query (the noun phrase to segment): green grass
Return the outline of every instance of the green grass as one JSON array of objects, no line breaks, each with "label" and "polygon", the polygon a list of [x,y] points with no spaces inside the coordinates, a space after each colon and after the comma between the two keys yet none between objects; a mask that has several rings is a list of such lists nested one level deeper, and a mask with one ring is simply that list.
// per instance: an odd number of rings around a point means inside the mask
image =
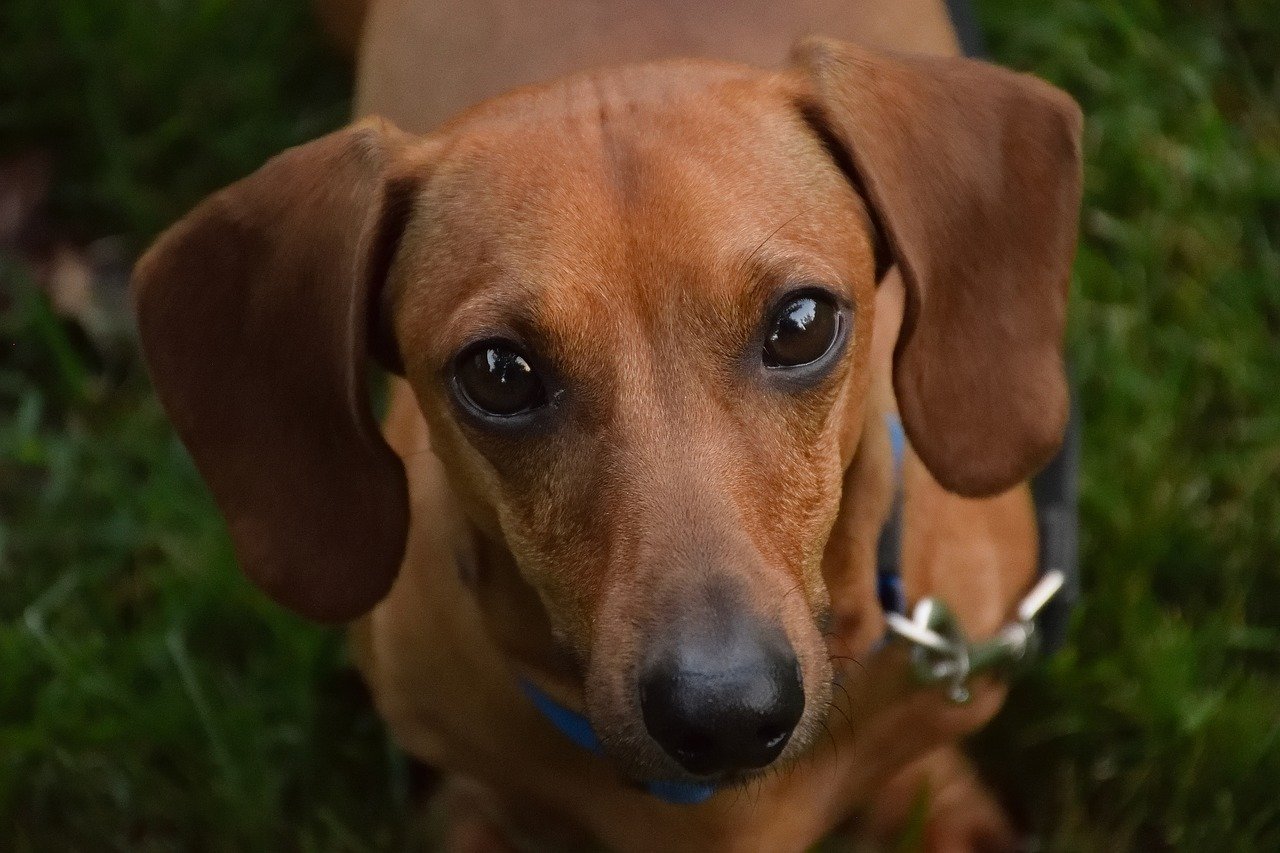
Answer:
[{"label": "green grass", "polygon": [[312,138],[341,124],[347,116],[350,83],[347,69],[319,40],[306,1],[240,2],[233,0],[57,0],[5,0],[0,10],[0,151],[7,155],[29,146],[53,151],[61,168],[53,199],[56,212],[88,237],[124,233],[135,249],[215,187],[238,179],[280,148]]},{"label": "green grass", "polygon": [[[1280,577],[1280,201],[1280,15],[1265,3],[980,0],[979,7],[996,58],[1066,86],[1086,108],[1087,193],[1070,344],[1085,410],[1084,549],[1086,596],[1068,650],[1018,684],[1006,711],[977,744],[984,768],[1050,850],[1280,850]],[[0,850],[383,849],[409,846],[407,775],[345,666],[341,636],[282,614],[241,580],[209,499],[151,396],[133,352],[102,347],[54,314],[17,256],[0,255]],[[0,93],[0,144],[0,158],[32,146],[52,151],[58,164],[52,205],[59,224],[82,238],[116,235],[133,252],[206,191],[248,172],[275,151],[341,123],[350,80],[322,46],[303,2],[8,0],[0,7]]]},{"label": "green grass", "polygon": [[[74,326],[58,319],[14,254],[0,256],[0,850],[387,849],[406,844],[407,777],[344,660],[342,634],[307,625],[269,604],[240,577],[213,505],[149,391],[134,353],[96,346]],[[51,207],[59,225],[78,236],[116,235],[134,252],[205,193],[256,168],[271,153],[340,125],[348,111],[349,71],[318,39],[306,3],[235,3],[224,0],[106,3],[89,0],[8,0],[0,9],[0,91],[23,93],[0,99],[0,157],[34,147],[54,154],[57,172]]]},{"label": "green grass", "polygon": [[1280,210],[1279,15],[1273,3],[1029,3],[989,0],[980,5],[996,56],[1014,67],[1034,70],[1073,92],[1086,112],[1086,211],[1076,271],[1070,343],[1086,416],[1082,514],[1085,599],[1071,646],[1052,666],[1023,683],[983,746],[992,772],[1060,849],[1280,850],[1280,514]]}]

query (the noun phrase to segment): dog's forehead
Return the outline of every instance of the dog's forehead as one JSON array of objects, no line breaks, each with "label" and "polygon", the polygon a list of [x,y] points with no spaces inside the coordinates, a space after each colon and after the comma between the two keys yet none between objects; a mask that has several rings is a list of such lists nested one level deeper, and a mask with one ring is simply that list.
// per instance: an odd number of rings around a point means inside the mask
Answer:
[{"label": "dog's forehead", "polygon": [[[523,311],[547,334],[563,342],[579,335],[585,316],[615,318],[619,332],[639,319],[721,314],[762,301],[763,293],[742,294],[746,284],[765,291],[780,278],[838,279],[870,252],[865,213],[858,198],[796,106],[794,87],[785,76],[714,63],[666,63],[585,75],[508,95],[465,114],[441,131],[437,157],[407,236],[418,253],[416,281],[430,281],[437,307],[468,305],[457,321],[465,327],[479,315]],[[597,322],[592,334],[607,333]]]},{"label": "dog's forehead", "polygon": [[[631,230],[647,224],[668,225],[674,215],[692,216],[701,210],[736,208],[736,217],[771,217],[773,207],[791,196],[814,197],[844,187],[797,104],[798,94],[790,77],[715,63],[672,62],[595,72],[508,94],[461,116],[442,131],[444,142],[433,180],[450,190],[451,199],[508,218],[496,220],[509,227],[529,221],[541,228],[563,223],[574,229],[625,222]],[[440,210],[454,217],[459,211]],[[661,235],[644,235],[651,242]]]}]

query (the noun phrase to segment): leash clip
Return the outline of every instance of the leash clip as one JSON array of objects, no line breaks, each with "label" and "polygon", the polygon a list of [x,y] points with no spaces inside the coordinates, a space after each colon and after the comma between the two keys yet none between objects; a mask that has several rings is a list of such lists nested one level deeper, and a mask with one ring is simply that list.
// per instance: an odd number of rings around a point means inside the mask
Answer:
[{"label": "leash clip", "polygon": [[1062,589],[1066,579],[1061,571],[1053,570],[1045,573],[1019,603],[1013,620],[1007,623],[990,639],[971,643],[965,636],[953,612],[940,598],[926,597],[917,603],[910,619],[897,612],[885,613],[888,631],[911,646],[911,658],[915,677],[922,684],[946,684],[948,698],[955,704],[964,704],[972,697],[968,683],[974,674],[988,670],[1013,670],[1033,657],[1040,643],[1034,618]]}]

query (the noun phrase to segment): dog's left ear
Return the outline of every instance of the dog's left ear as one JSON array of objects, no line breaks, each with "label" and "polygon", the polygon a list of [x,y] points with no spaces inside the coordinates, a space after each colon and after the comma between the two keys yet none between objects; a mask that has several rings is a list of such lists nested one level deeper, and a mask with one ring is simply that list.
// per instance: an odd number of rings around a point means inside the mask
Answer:
[{"label": "dog's left ear", "polygon": [[1065,93],[1039,80],[974,60],[877,54],[842,42],[814,39],[802,43],[795,52],[805,117],[853,172],[873,211],[908,290],[905,314],[894,357],[894,385],[903,422],[914,449],[941,485],[962,495],[989,495],[1024,480],[1046,463],[1060,444],[1069,409],[1062,354],[1069,274],[1075,249],[1081,192],[1081,110]]},{"label": "dog's left ear", "polygon": [[329,621],[352,619],[374,605],[391,587],[402,557],[408,520],[407,484],[399,459],[384,440],[372,413],[366,382],[371,329],[375,325],[380,292],[406,218],[414,183],[397,175],[410,138],[385,122],[370,120],[284,152],[250,176],[213,195],[165,233],[139,262],[133,278],[140,340],[155,389],[223,513],[242,569],[275,600],[308,617]]}]

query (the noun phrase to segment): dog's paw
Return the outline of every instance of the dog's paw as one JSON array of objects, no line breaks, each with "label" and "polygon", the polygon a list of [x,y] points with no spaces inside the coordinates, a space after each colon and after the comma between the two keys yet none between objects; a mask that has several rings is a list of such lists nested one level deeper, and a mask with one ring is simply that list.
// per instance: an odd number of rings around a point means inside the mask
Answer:
[{"label": "dog's paw", "polygon": [[1004,853],[1018,849],[1018,837],[999,803],[979,779],[967,760],[956,747],[944,747],[902,769],[877,795],[870,814],[869,828],[875,840],[886,849],[897,849],[905,842],[909,848],[921,848],[932,853]]}]

